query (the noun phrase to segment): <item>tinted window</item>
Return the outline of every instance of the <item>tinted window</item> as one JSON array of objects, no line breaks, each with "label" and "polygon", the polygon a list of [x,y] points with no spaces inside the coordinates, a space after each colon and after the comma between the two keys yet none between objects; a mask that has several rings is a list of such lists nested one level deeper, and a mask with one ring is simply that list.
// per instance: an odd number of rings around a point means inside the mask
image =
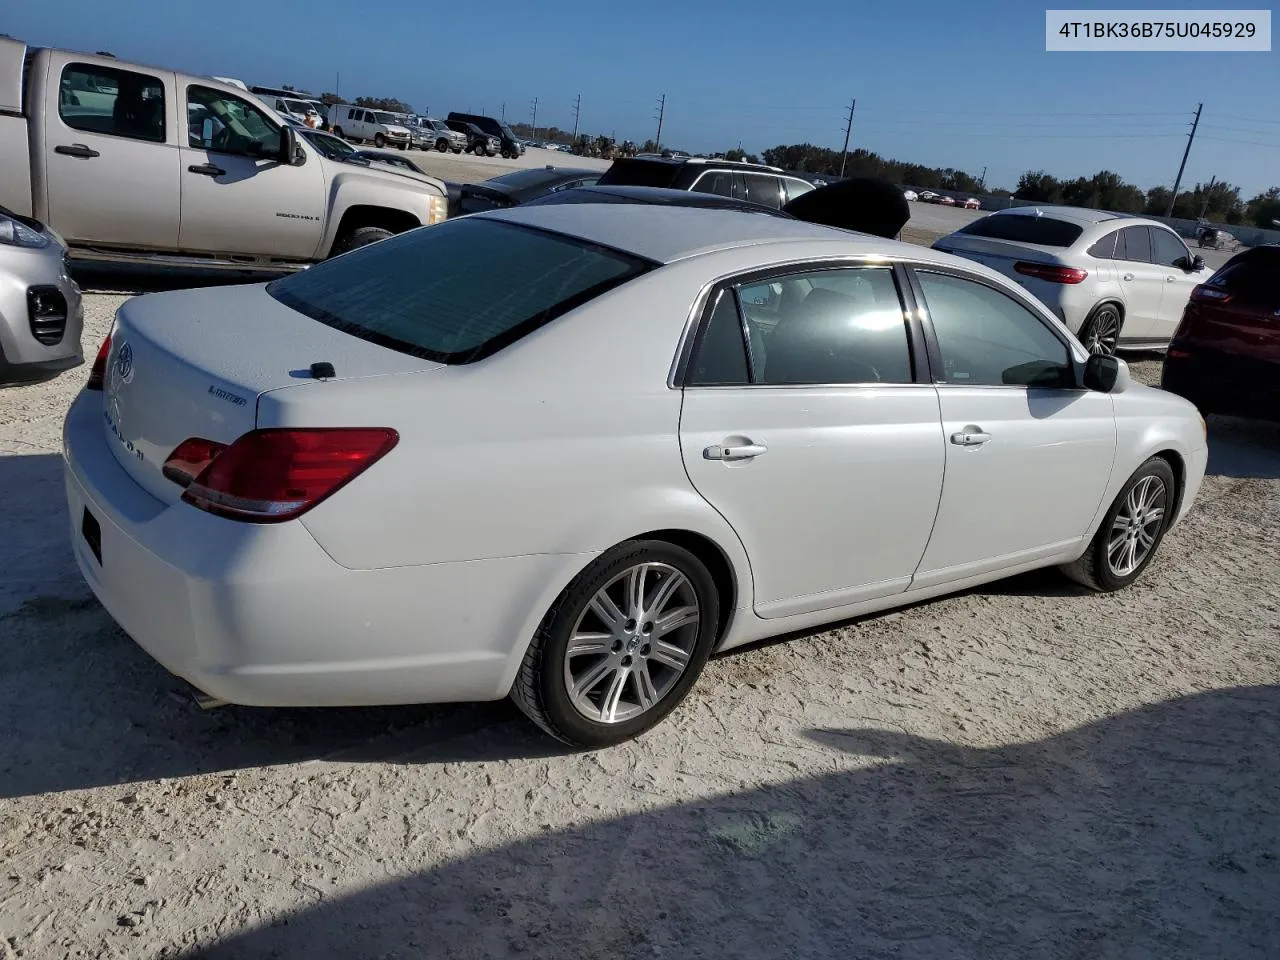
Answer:
[{"label": "tinted window", "polygon": [[164,85],[158,78],[133,72],[83,64],[68,64],[63,70],[60,83],[59,114],[64,123],[73,129],[159,143],[166,140]]},{"label": "tinted window", "polygon": [[1078,239],[1083,231],[1080,225],[1048,217],[1017,214],[992,214],[965,226],[959,232],[963,234],[1021,243],[1028,243],[1059,247],[1068,247]]},{"label": "tinted window", "polygon": [[1152,252],[1150,242],[1150,233],[1147,227],[1143,226],[1125,228],[1122,233],[1124,248],[1122,258],[1118,240],[1116,258],[1134,262],[1151,262]]},{"label": "tinted window", "polygon": [[1262,298],[1280,307],[1280,261],[1280,248],[1261,247],[1229,262],[1215,274],[1207,284],[1247,297]]},{"label": "tinted window", "polygon": [[207,88],[192,86],[188,88],[188,142],[192,147],[259,158],[279,156],[282,148],[281,132],[261,111],[244,100]]},{"label": "tinted window", "polygon": [[744,178],[746,182],[746,200],[775,208],[780,208],[782,203],[780,178],[764,174],[750,173],[744,173]]},{"label": "tinted window", "polygon": [[786,202],[790,202],[798,197],[816,189],[814,185],[808,182],[792,178],[788,178],[783,181],[786,194]]},{"label": "tinted window", "polygon": [[486,182],[502,184],[514,188],[525,188],[555,181],[562,176],[562,172],[536,168],[514,171],[510,173],[491,178]]},{"label": "tinted window", "polygon": [[890,268],[868,268],[812,272],[742,287],[739,292],[750,335],[753,382],[763,384],[909,383],[912,375],[906,320]]},{"label": "tinted window", "polygon": [[602,176],[599,182],[606,185],[630,185],[637,186],[670,187],[674,181],[676,175],[681,168],[679,164],[660,161],[652,161],[633,158],[626,158],[615,161]]},{"label": "tinted window", "polygon": [[1091,256],[1100,259],[1111,259],[1115,252],[1116,240],[1119,232],[1115,231],[1108,234],[1093,244],[1087,252]]},{"label": "tinted window", "polygon": [[1065,344],[1055,336],[1041,319],[1007,295],[979,283],[947,275],[921,272],[918,275],[943,362],[943,381],[958,384],[1063,386],[1070,369],[1070,354]]},{"label": "tinted window", "polygon": [[749,382],[748,362],[742,324],[733,291],[720,292],[716,306],[707,324],[701,332],[690,370],[690,385],[742,385]]},{"label": "tinted window", "polygon": [[1149,228],[1152,244],[1152,262],[1166,266],[1178,266],[1178,261],[1188,259],[1188,251],[1179,238],[1167,229]]},{"label": "tinted window", "polygon": [[447,363],[464,363],[487,356],[555,317],[646,271],[648,262],[579,240],[481,219],[459,219],[391,238],[270,283],[267,289],[279,302],[334,328],[396,350]]},{"label": "tinted window", "polygon": [[713,171],[701,175],[691,189],[697,192],[708,193],[728,197],[733,197],[733,174],[728,171]]}]

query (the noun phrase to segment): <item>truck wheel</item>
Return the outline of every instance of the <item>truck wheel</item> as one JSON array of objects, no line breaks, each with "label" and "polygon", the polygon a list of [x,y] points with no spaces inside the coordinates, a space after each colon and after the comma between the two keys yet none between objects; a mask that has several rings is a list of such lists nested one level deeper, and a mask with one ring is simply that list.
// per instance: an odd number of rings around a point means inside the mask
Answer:
[{"label": "truck wheel", "polygon": [[436,148],[438,152],[446,152],[450,149],[448,140],[444,138],[440,138],[436,143]]},{"label": "truck wheel", "polygon": [[347,252],[389,238],[394,235],[393,231],[384,228],[373,226],[364,226],[350,231],[339,240],[334,246],[333,255]]},{"label": "truck wheel", "polygon": [[374,143],[376,147],[381,148],[385,147],[386,140],[382,133],[376,133],[374,139]]}]

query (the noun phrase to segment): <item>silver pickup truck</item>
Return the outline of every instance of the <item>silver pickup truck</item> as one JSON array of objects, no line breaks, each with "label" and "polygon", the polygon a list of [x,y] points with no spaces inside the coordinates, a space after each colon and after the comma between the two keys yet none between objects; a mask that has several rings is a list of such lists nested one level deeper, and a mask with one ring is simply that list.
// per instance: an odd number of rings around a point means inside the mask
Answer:
[{"label": "silver pickup truck", "polygon": [[0,206],[45,222],[65,238],[74,259],[254,268],[285,268],[301,266],[408,229],[446,220],[448,205],[445,183],[424,175],[345,163],[324,156],[251,93],[218,80],[69,51],[29,48],[23,42],[0,38]]}]

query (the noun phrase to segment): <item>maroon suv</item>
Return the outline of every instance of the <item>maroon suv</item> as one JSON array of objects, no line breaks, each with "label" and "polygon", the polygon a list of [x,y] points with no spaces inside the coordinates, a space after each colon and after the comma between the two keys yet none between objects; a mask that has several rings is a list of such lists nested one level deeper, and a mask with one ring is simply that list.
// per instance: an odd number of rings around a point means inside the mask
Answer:
[{"label": "maroon suv", "polygon": [[1205,415],[1213,413],[1280,421],[1280,246],[1270,245],[1249,249],[1234,256],[1207,281],[1194,289],[1169,346],[1162,376],[1162,388],[1191,400]]}]

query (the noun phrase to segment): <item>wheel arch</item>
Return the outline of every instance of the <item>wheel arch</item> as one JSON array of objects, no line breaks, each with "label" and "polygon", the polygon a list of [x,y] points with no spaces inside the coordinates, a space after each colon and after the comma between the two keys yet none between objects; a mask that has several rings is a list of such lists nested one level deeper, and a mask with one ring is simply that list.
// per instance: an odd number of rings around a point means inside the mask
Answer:
[{"label": "wheel arch", "polygon": [[370,204],[354,204],[345,209],[333,234],[328,249],[328,256],[341,249],[342,241],[354,230],[364,227],[378,227],[396,233],[400,233],[422,225],[420,220],[414,214],[404,210]]},{"label": "wheel arch", "polygon": [[1151,459],[1162,459],[1168,464],[1174,476],[1175,485],[1174,498],[1174,507],[1170,512],[1170,526],[1181,515],[1186,482],[1187,464],[1182,454],[1171,448],[1165,448],[1154,454]]}]

